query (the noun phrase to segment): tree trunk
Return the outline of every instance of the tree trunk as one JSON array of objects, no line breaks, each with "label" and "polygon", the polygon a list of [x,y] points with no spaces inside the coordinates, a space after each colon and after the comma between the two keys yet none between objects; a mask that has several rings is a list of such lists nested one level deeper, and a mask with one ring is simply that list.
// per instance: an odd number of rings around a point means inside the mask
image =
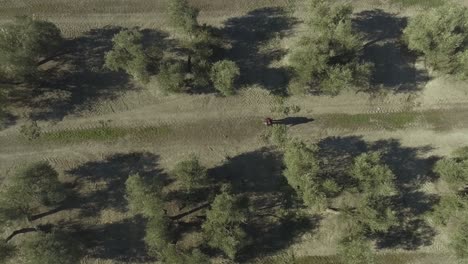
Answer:
[{"label": "tree trunk", "polygon": [[186,212],[173,216],[170,217],[171,220],[178,220],[186,216],[196,212],[209,206],[211,204],[208,202],[201,205]]}]

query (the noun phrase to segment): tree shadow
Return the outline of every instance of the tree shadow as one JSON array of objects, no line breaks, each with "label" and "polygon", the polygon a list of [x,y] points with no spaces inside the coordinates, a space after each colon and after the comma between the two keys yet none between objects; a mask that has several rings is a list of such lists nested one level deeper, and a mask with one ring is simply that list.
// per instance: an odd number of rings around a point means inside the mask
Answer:
[{"label": "tree shadow", "polygon": [[301,117],[288,117],[281,119],[273,120],[273,124],[279,124],[293,126],[297,125],[304,124],[314,121],[314,119],[313,118]]},{"label": "tree shadow", "polygon": [[15,125],[18,119],[18,117],[9,112],[0,110],[0,131],[11,126]]},{"label": "tree shadow", "polygon": [[377,242],[377,248],[399,248],[407,250],[415,250],[422,246],[428,246],[432,244],[433,239],[437,233],[427,222],[422,219],[414,218],[409,218],[409,219],[401,221],[401,218],[399,225],[392,227],[385,233],[379,235]]},{"label": "tree shadow", "polygon": [[272,150],[267,148],[263,148],[252,152],[244,153],[234,157],[229,158],[223,165],[210,169],[209,174],[213,179],[215,181],[223,180],[231,183],[235,192],[239,193],[248,192],[270,192],[278,190],[283,186],[288,185],[282,175],[282,161],[280,155]]},{"label": "tree shadow", "polygon": [[145,235],[146,220],[140,217],[133,217],[135,218],[128,219],[118,222],[98,225],[87,228],[79,227],[75,230],[74,235],[84,246],[87,255],[95,258],[104,259],[109,259],[115,261],[138,263],[147,262],[153,260],[147,253],[146,247],[143,239]]},{"label": "tree shadow", "polygon": [[402,33],[407,24],[407,18],[399,17],[395,14],[388,13],[380,9],[362,11],[357,14],[354,23],[355,27],[361,32],[363,32],[368,42],[363,51],[363,59],[374,64],[374,70],[371,83],[374,88],[370,91],[382,88],[392,91],[396,93],[417,91],[421,86],[429,80],[428,72],[417,68],[415,64],[416,63],[417,55],[409,51],[402,40]]},{"label": "tree shadow", "polygon": [[320,162],[325,169],[322,173],[324,177],[333,178],[341,186],[355,186],[356,182],[350,177],[349,172],[356,156],[369,151],[381,151],[382,160],[395,174],[396,185],[400,194],[392,198],[392,205],[397,213],[399,224],[393,227],[387,233],[380,233],[375,236],[379,248],[393,248],[416,249],[421,246],[430,245],[436,233],[423,219],[424,214],[430,211],[437,202],[437,197],[419,190],[426,183],[435,181],[436,177],[432,172],[432,168],[437,159],[436,157],[423,158],[431,149],[430,145],[416,148],[402,146],[399,140],[395,139],[381,140],[374,142],[365,142],[361,137],[351,136],[347,137],[332,137],[323,139],[318,143]]},{"label": "tree shadow", "polygon": [[153,154],[146,152],[136,152],[124,154],[115,154],[106,158],[105,160],[88,162],[67,172],[78,178],[79,189],[83,191],[75,198],[77,205],[75,206],[81,208],[81,214],[84,216],[94,216],[104,209],[113,209],[122,212],[127,211],[127,203],[125,199],[125,182],[129,175],[133,173],[137,173],[143,177],[157,177],[165,185],[168,180],[166,176],[158,166],[159,157]]},{"label": "tree shadow", "polygon": [[[93,29],[78,38],[67,40],[60,55],[47,64],[43,65],[44,76],[35,84],[35,89],[29,87],[17,93],[15,97],[9,100],[20,105],[26,105],[33,109],[31,117],[36,120],[60,120],[68,114],[88,109],[98,100],[111,100],[117,98],[127,91],[141,89],[131,81],[125,72],[114,72],[105,68],[105,54],[112,49],[112,37],[124,28],[108,26],[103,28]],[[167,47],[166,39],[169,35],[160,31],[147,29],[142,31],[145,45],[152,44],[162,48]]]},{"label": "tree shadow", "polygon": [[293,210],[286,216],[278,214],[278,211],[294,209],[302,207],[302,203],[298,200],[293,190],[288,184],[282,173],[283,169],[282,157],[280,153],[268,148],[263,148],[258,150],[246,153],[230,158],[221,166],[212,169],[208,172],[215,181],[221,181],[230,182],[233,188],[233,192],[249,198],[250,215],[246,229],[252,239],[251,244],[244,249],[240,254],[240,261],[246,261],[261,254],[269,254],[285,248],[289,245],[301,234],[306,231],[314,230],[318,225],[320,218],[316,216],[313,217],[297,215]]},{"label": "tree shadow", "polygon": [[[231,18],[224,23],[224,34],[226,38],[230,40],[232,47],[228,52],[227,57],[237,63],[241,71],[241,77],[240,84],[245,85],[249,85],[258,84],[277,94],[284,94],[287,92],[283,89],[288,85],[289,73],[286,68],[281,68],[271,67],[270,64],[281,59],[287,52],[279,47],[281,39],[289,33],[296,21],[288,15],[284,9],[277,7],[268,7],[266,8],[256,9],[241,17]],[[270,43],[272,43],[273,48],[263,48]]]},{"label": "tree shadow", "polygon": [[438,158],[433,156],[428,158],[419,158],[417,157],[432,150],[432,147],[427,145],[422,147],[416,148],[402,146],[399,140],[395,139],[390,139],[386,140],[380,140],[373,143],[370,148],[371,151],[380,151],[382,154],[382,161],[389,166],[395,174],[397,182],[400,188],[404,188],[407,190],[415,189],[421,186],[422,184],[436,180],[436,175],[432,172],[432,168]]},{"label": "tree shadow", "polygon": [[246,261],[254,257],[265,256],[282,250],[293,244],[299,236],[300,237],[303,233],[314,231],[318,229],[321,218],[319,215],[309,216],[291,214],[281,218],[270,219],[270,222],[265,222],[265,219],[260,219],[263,220],[252,224],[247,228],[247,233],[253,238],[250,245],[241,254],[240,261]]}]

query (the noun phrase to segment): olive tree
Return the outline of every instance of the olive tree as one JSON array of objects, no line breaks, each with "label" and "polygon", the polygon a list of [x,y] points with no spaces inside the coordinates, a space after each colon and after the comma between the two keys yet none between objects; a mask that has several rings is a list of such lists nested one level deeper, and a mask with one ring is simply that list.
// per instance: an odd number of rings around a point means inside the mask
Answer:
[{"label": "olive tree", "polygon": [[159,217],[154,217],[149,219],[146,225],[145,234],[144,240],[150,254],[154,256],[160,256],[162,252],[168,244],[170,244],[173,238],[171,232],[170,223],[167,217],[161,216],[157,216]]},{"label": "olive tree", "polygon": [[325,209],[328,203],[327,198],[328,193],[325,187],[331,183],[332,179],[328,179],[328,183],[324,186],[325,181],[318,177],[319,169],[319,165],[316,156],[316,152],[317,150],[315,146],[307,146],[305,143],[297,141],[291,141],[286,145],[284,153],[284,158],[285,169],[283,173],[287,180],[289,185],[295,190],[298,195],[308,207],[321,211]]},{"label": "olive tree", "polygon": [[149,57],[145,53],[142,43],[142,34],[134,29],[132,30],[124,30],[116,34],[112,39],[113,47],[105,56],[105,66],[111,70],[115,71],[122,70],[126,72],[136,80],[146,84],[149,80],[149,76],[148,67],[150,63]]},{"label": "olive tree", "polygon": [[355,158],[354,164],[351,170],[351,176],[359,181],[358,185],[360,190],[365,193],[386,196],[392,195],[396,193],[396,189],[394,181],[395,180],[395,176],[388,166],[381,162],[381,157],[380,153],[376,152],[370,153],[365,153]]},{"label": "olive tree", "polygon": [[58,179],[58,174],[56,170],[46,162],[36,162],[18,170],[14,176],[3,186],[0,201],[0,211],[4,217],[12,221],[17,219],[28,218],[39,211],[42,207],[55,206],[62,202],[66,197],[66,192],[63,185]]},{"label": "olive tree", "polygon": [[191,155],[188,159],[177,163],[172,173],[175,178],[181,183],[184,189],[190,191],[205,184],[207,181],[207,171],[205,167],[201,164],[197,156]]},{"label": "olive tree", "polygon": [[351,15],[352,17],[352,9],[350,5],[343,5],[331,4],[327,1],[323,0],[308,0],[309,12],[307,23],[307,31],[301,38],[292,52],[290,58],[290,63],[295,73],[289,88],[290,93],[304,93],[314,89],[325,94],[336,95],[342,90],[351,87],[365,86],[368,85],[372,68],[370,64],[360,62],[359,57],[364,45],[361,34],[355,31],[352,26]]},{"label": "olive tree", "polygon": [[198,27],[198,23],[197,18],[198,18],[199,10],[189,5],[188,0],[169,0],[168,10],[170,21],[173,27],[181,31],[186,34],[192,34],[197,27]]},{"label": "olive tree", "polygon": [[392,197],[398,193],[395,184],[395,176],[388,166],[382,163],[381,158],[381,154],[376,152],[362,154],[355,158],[353,166],[350,171],[353,178],[357,180],[358,189],[360,192],[361,199],[356,210],[356,214],[357,220],[366,226],[373,232],[385,231],[397,223],[397,219],[392,202]]},{"label": "olive tree", "polygon": [[41,128],[38,126],[37,121],[33,120],[28,120],[27,122],[20,127],[20,132],[25,138],[29,140],[33,140],[39,138],[41,134]]},{"label": "olive tree", "polygon": [[241,205],[239,199],[226,191],[223,191],[222,193],[216,196],[206,216],[206,221],[202,227],[208,243],[211,247],[221,249],[230,259],[235,259],[237,252],[247,244],[247,235],[242,226],[246,222],[247,216],[245,208]]},{"label": "olive tree", "polygon": [[19,253],[23,263],[28,264],[46,263],[51,264],[71,264],[80,263],[80,246],[69,236],[64,233],[60,232],[44,233],[40,232],[31,235],[31,237],[21,244],[21,249]]},{"label": "olive tree", "polygon": [[404,36],[410,49],[424,54],[427,63],[436,70],[450,74],[458,74],[468,77],[468,9],[460,5],[451,4],[447,4],[436,8],[428,10],[410,19],[408,26],[404,31]]},{"label": "olive tree", "polygon": [[235,62],[227,60],[222,60],[224,61],[219,61],[214,64],[211,69],[211,79],[213,83],[215,88],[225,96],[233,95],[235,91],[234,88],[234,84],[235,80],[239,77],[240,73],[239,67],[237,66]]},{"label": "olive tree", "polygon": [[160,70],[157,76],[157,80],[159,84],[161,91],[166,94],[175,93],[180,93],[185,91],[185,77],[186,73],[184,63],[177,61],[175,62],[165,62],[160,66]]},{"label": "olive tree", "polygon": [[21,82],[33,79],[37,74],[39,65],[47,61],[52,56],[57,54],[63,42],[60,30],[57,26],[50,22],[35,19],[28,17],[18,17],[12,23],[8,23],[0,27],[0,78],[4,81],[19,81]]},{"label": "olive tree", "polygon": [[130,211],[136,214],[140,214],[148,218],[159,217],[163,216],[165,214],[163,208],[163,200],[161,196],[159,183],[154,179],[150,181],[145,179],[138,174],[133,174],[128,177],[125,183],[126,189],[126,197]]},{"label": "olive tree", "polygon": [[356,210],[355,215],[358,221],[365,226],[372,232],[385,232],[391,227],[397,224],[398,220],[390,197],[386,196],[378,195],[367,195],[362,198]]}]

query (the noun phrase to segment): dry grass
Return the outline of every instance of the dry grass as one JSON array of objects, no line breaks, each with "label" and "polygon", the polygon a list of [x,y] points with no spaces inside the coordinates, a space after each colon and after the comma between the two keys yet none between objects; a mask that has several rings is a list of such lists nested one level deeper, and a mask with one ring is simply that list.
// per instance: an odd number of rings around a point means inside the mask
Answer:
[{"label": "dry grass", "polygon": [[[50,0],[46,1],[34,0],[25,1],[5,0],[1,2],[0,15],[7,16],[26,15],[33,14],[50,15],[54,14],[63,15],[98,14],[109,13],[124,14],[159,13],[164,14],[167,1],[163,0],[68,0]],[[191,0],[190,3],[205,12],[218,12],[223,10],[227,11],[230,10],[245,11],[270,6],[286,5],[287,0],[258,0],[254,1],[244,0],[238,0],[231,3],[227,6],[225,0]]]}]

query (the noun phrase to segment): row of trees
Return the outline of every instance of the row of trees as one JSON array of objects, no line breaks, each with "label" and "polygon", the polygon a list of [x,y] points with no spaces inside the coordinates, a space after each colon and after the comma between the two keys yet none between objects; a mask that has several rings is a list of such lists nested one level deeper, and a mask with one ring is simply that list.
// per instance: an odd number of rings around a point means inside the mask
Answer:
[{"label": "row of trees", "polygon": [[64,40],[58,27],[52,23],[45,21],[37,20],[27,17],[19,17],[12,23],[6,24],[1,27],[0,34],[0,83],[10,82],[15,83],[34,80],[38,78],[38,67],[49,60],[55,55],[59,53],[61,47],[63,46]]},{"label": "row of trees", "polygon": [[[235,82],[240,74],[239,68],[234,62],[226,60],[215,61],[219,56],[218,51],[222,43],[221,39],[215,34],[215,30],[205,25],[199,25],[197,19],[199,11],[188,4],[188,0],[171,0],[169,4],[168,11],[171,24],[181,44],[183,54],[166,54],[155,46],[144,49],[142,42],[142,34],[136,29],[122,31],[113,37],[113,49],[107,53],[105,58],[106,66],[112,70],[123,70],[139,82],[145,83],[149,82],[151,74],[157,74],[157,79],[162,90],[167,93],[175,93],[200,89],[212,85],[225,96],[234,94],[235,88]],[[187,57],[184,62],[183,56]]]},{"label": "row of trees", "polygon": [[[139,82],[148,83],[154,74],[164,92],[181,92],[200,89],[213,86],[224,95],[234,94],[236,80],[240,74],[239,69],[233,61],[220,60],[223,41],[214,28],[198,23],[199,10],[189,5],[188,0],[170,0],[168,8],[168,12],[174,35],[180,42],[180,49],[176,52],[165,52],[156,45],[143,46],[143,34],[136,29],[124,30],[113,37],[113,49],[105,55],[105,65],[113,71],[123,70]],[[313,92],[335,95],[345,88],[352,87],[366,88],[369,84],[373,66],[369,63],[362,61],[361,53],[365,47],[363,35],[352,27],[352,9],[350,5],[332,4],[324,0],[307,0],[308,15],[305,21],[306,30],[291,53],[289,62],[293,73],[289,87],[290,94]],[[453,4],[447,4],[411,18],[402,38],[411,50],[425,56],[427,64],[440,72],[464,77],[468,77],[468,8]],[[19,17],[12,23],[4,25],[0,31],[0,81],[17,83],[38,79],[38,66],[67,51],[60,30],[52,23],[26,17]]]},{"label": "row of trees", "polygon": [[[325,0],[307,0],[309,10],[305,22],[307,29],[290,55],[290,64],[293,69],[293,77],[289,87],[290,94],[300,94],[312,91],[326,94],[335,95],[344,89],[356,87],[363,88],[368,87],[374,65],[362,61],[361,54],[365,46],[363,35],[353,28],[351,17],[353,12],[350,4],[331,4]],[[434,69],[443,73],[456,75],[464,78],[468,77],[468,8],[450,3],[413,17],[404,31],[403,38],[409,49],[425,57],[427,64]]]},{"label": "row of trees", "polygon": [[[284,154],[283,160],[285,167],[283,174],[291,187],[295,190],[297,195],[310,210],[321,213],[328,209],[339,212],[344,221],[348,223],[348,228],[339,243],[338,252],[344,263],[358,264],[373,263],[373,255],[370,239],[376,235],[387,232],[391,228],[397,226],[399,222],[396,214],[396,210],[393,200],[400,195],[395,182],[396,177],[390,168],[381,161],[381,153],[377,152],[364,153],[356,157],[348,173],[349,178],[344,185],[340,185],[329,175],[323,175],[320,160],[317,155],[318,147],[296,140],[288,138],[287,131],[280,125],[274,125],[270,135],[273,143],[280,147]],[[448,228],[451,240],[451,246],[459,258],[468,258],[468,198],[467,194],[468,186],[468,148],[466,147],[458,150],[450,157],[439,160],[434,167],[434,172],[440,176],[441,184],[445,184],[449,188],[450,192],[443,194],[430,215],[434,223]],[[342,192],[351,193],[354,199],[350,199],[341,208],[330,208],[332,199]]]},{"label": "row of trees", "polygon": [[[2,185],[2,189],[0,195],[0,226],[2,231],[13,230],[18,230],[22,232],[14,231],[8,238],[3,238],[0,242],[0,262],[3,263],[12,258],[23,263],[49,263],[56,264],[63,263],[70,264],[79,262],[81,252],[79,244],[74,241],[66,232],[57,229],[34,225],[34,221],[39,215],[47,210],[61,206],[67,195],[64,185],[58,180],[58,173],[47,162],[37,162],[20,169]],[[24,235],[25,239],[20,239],[17,243],[13,240],[18,234],[32,232],[35,233]]]},{"label": "row of trees", "polygon": [[[209,263],[209,258],[198,249],[188,252],[181,249],[175,244],[173,222],[164,209],[164,202],[165,198],[162,192],[161,183],[154,178],[137,175],[130,175],[126,182],[126,195],[131,211],[136,214],[140,214],[147,218],[145,242],[151,255],[156,257],[165,263],[171,264],[184,263]],[[219,193],[211,203],[211,209],[206,212],[206,219],[201,227],[207,246],[223,251],[230,259],[235,259],[239,250],[245,246],[248,240],[247,235],[242,227],[247,219],[247,211],[242,199],[233,194],[228,185],[223,185]],[[171,174],[178,182],[181,188],[191,194],[198,188],[206,186],[209,182],[207,176],[206,168],[202,166],[196,156],[192,156],[185,160],[180,162],[176,165]]]},{"label": "row of trees", "polygon": [[364,63],[360,61],[360,54],[364,47],[363,36],[353,28],[351,19],[352,13],[351,5],[336,5],[324,0],[310,0],[307,2],[308,14],[305,23],[307,29],[292,52],[290,58],[290,64],[294,71],[294,75],[289,87],[289,92],[295,94],[308,93],[312,88],[316,92],[334,95],[338,94],[342,90],[348,87],[366,87],[369,83],[372,67],[370,63]]},{"label": "row of trees", "polygon": [[347,263],[369,263],[372,256],[368,237],[379,232],[384,232],[397,223],[395,212],[392,207],[391,198],[398,194],[394,181],[395,177],[391,170],[381,162],[380,153],[376,152],[365,153],[355,158],[354,162],[349,175],[354,184],[347,186],[341,186],[331,178],[320,175],[319,159],[316,155],[317,146],[310,146],[303,142],[292,140],[284,147],[284,163],[286,168],[284,174],[290,184],[295,190],[306,206],[315,212],[322,213],[330,206],[330,199],[335,197],[340,193],[346,191],[353,194],[356,198],[352,203],[340,208],[332,209],[341,211],[346,221],[350,222],[350,229],[340,242],[339,253]]}]

